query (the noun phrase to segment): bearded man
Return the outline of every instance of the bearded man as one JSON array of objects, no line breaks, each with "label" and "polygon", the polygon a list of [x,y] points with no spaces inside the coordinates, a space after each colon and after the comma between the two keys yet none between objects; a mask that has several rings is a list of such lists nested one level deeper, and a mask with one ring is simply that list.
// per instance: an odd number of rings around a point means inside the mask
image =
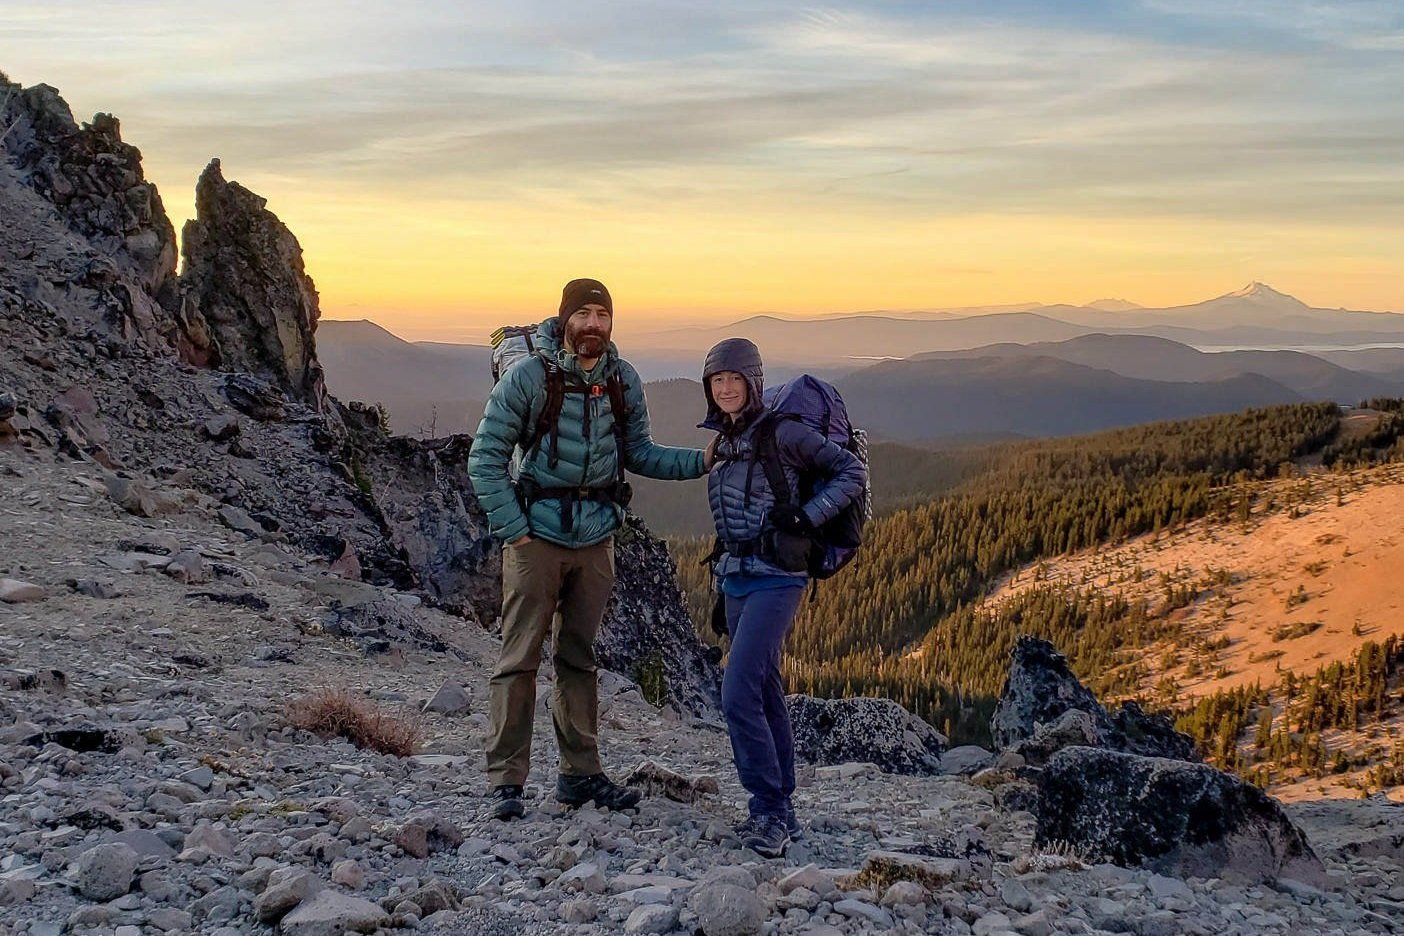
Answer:
[{"label": "bearded man", "polygon": [[[602,769],[598,745],[597,669],[594,643],[614,582],[614,533],[622,522],[629,491],[624,471],[667,481],[702,477],[710,467],[704,450],[660,446],[653,442],[641,378],[611,342],[614,306],[608,290],[596,279],[576,279],[565,285],[558,315],[542,323],[531,340],[532,353],[508,367],[491,393],[471,449],[468,473],[494,535],[503,542],[502,651],[489,685],[491,728],[485,751],[496,818],[510,820],[524,816],[523,789],[529,770],[537,675],[545,636],[551,634],[555,677],[551,707],[560,763],[555,795],[558,802],[617,810],[636,807],[641,794],[611,782]],[[514,481],[508,467],[519,450],[520,468]]]}]

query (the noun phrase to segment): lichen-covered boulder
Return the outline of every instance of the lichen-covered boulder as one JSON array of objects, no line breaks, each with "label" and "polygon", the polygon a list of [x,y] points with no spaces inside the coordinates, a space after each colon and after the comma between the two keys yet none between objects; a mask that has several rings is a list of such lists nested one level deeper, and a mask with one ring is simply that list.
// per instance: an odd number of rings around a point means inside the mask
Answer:
[{"label": "lichen-covered boulder", "polygon": [[860,762],[874,763],[884,772],[913,775],[932,775],[940,772],[942,755],[947,748],[947,739],[927,723],[892,700],[866,697],[826,700],[804,695],[792,695],[787,698],[792,723],[796,758],[820,765]]},{"label": "lichen-covered boulder", "polygon": [[1196,761],[1193,740],[1176,730],[1166,717],[1146,713],[1133,702],[1124,703],[1113,716],[1073,674],[1065,657],[1047,641],[1026,635],[1019,638],[1011,657],[1010,671],[990,725],[996,746],[1022,754],[1032,766],[1041,765],[1055,752],[1071,745],[1094,746],[1146,756]]},{"label": "lichen-covered boulder", "polygon": [[1269,881],[1284,877],[1316,884],[1324,879],[1324,869],[1303,833],[1291,823],[1276,800],[1244,781],[1206,765],[1086,747],[1068,747],[1054,755],[1040,774],[1035,846],[1067,845],[1095,861],[1106,861],[1125,866],[1145,866],[1162,874]]}]

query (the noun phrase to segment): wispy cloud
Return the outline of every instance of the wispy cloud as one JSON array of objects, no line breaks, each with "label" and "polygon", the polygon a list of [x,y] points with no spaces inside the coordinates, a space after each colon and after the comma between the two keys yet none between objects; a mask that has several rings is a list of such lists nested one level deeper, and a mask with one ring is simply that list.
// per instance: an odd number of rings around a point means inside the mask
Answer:
[{"label": "wispy cloud", "polygon": [[157,171],[187,186],[207,157],[220,155],[232,176],[476,204],[549,202],[822,207],[840,213],[925,217],[947,213],[1055,214],[1068,217],[1149,215],[1398,225],[1404,190],[1404,8],[1394,0],[1149,0],[1062,5],[958,0],[933,6],[871,2],[803,8],[767,0],[705,5],[674,0],[387,3],[251,0],[238,5],[168,0],[12,2],[0,38],[0,65],[21,80],[59,83],[77,109],[117,111]]}]

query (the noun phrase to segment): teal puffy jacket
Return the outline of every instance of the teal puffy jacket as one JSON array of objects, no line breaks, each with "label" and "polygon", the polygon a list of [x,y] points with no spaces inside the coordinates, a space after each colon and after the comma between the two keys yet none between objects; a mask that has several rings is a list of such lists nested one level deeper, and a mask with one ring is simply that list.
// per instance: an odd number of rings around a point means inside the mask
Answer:
[{"label": "teal puffy jacket", "polygon": [[[607,488],[617,479],[618,463],[613,411],[604,387],[610,375],[617,372],[623,383],[625,407],[624,469],[635,474],[666,480],[687,480],[705,475],[703,450],[660,446],[652,441],[642,381],[634,367],[620,357],[613,342],[591,373],[582,371],[574,354],[562,349],[557,318],[542,323],[533,340],[535,353],[513,364],[492,390],[470,451],[468,466],[470,481],[488,517],[492,533],[506,544],[528,534],[571,548],[587,547],[610,537],[622,521],[624,511],[610,500],[579,500],[567,525],[559,498],[542,498],[530,504],[528,517],[507,469],[519,442],[529,435],[546,402],[546,358],[564,370],[568,383],[578,382],[602,388],[599,394],[567,393],[563,403],[555,449],[556,465],[550,466],[552,447],[549,437],[523,456],[520,476],[542,488]],[[591,407],[587,439],[585,409]]]}]

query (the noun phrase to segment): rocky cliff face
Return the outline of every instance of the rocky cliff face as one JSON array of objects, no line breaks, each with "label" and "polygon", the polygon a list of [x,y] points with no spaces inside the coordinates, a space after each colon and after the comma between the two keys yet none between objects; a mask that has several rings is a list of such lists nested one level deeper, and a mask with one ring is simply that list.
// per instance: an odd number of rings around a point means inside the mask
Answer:
[{"label": "rocky cliff face", "polygon": [[295,237],[266,207],[267,201],[237,183],[225,181],[217,158],[201,174],[196,191],[196,218],[186,223],[182,238],[183,262],[177,311],[189,344],[182,345],[182,353],[193,362],[267,377],[284,392],[320,411],[327,407],[325,380],[315,354],[315,329],[320,312],[317,290],[303,267],[301,247]]},{"label": "rocky cliff face", "polygon": [[155,186],[144,179],[140,151],[120,139],[120,122],[110,114],[97,114],[89,125],[79,126],[56,89],[44,84],[25,89],[0,79],[0,100],[9,102],[0,115],[0,129],[5,130],[4,149],[24,182],[54,206],[71,229],[132,277],[148,293],[155,297],[175,274],[176,258],[175,234]]},{"label": "rocky cliff face", "polygon": [[155,187],[143,179],[139,152],[121,141],[118,122],[109,115],[97,115],[92,123],[80,127],[57,92],[46,84],[24,89],[0,76],[0,181],[7,189],[0,257],[11,304],[27,306],[35,316],[59,321],[68,333],[104,341],[140,342],[155,348],[172,340],[178,327],[155,298],[169,288],[175,271],[175,238]]}]

